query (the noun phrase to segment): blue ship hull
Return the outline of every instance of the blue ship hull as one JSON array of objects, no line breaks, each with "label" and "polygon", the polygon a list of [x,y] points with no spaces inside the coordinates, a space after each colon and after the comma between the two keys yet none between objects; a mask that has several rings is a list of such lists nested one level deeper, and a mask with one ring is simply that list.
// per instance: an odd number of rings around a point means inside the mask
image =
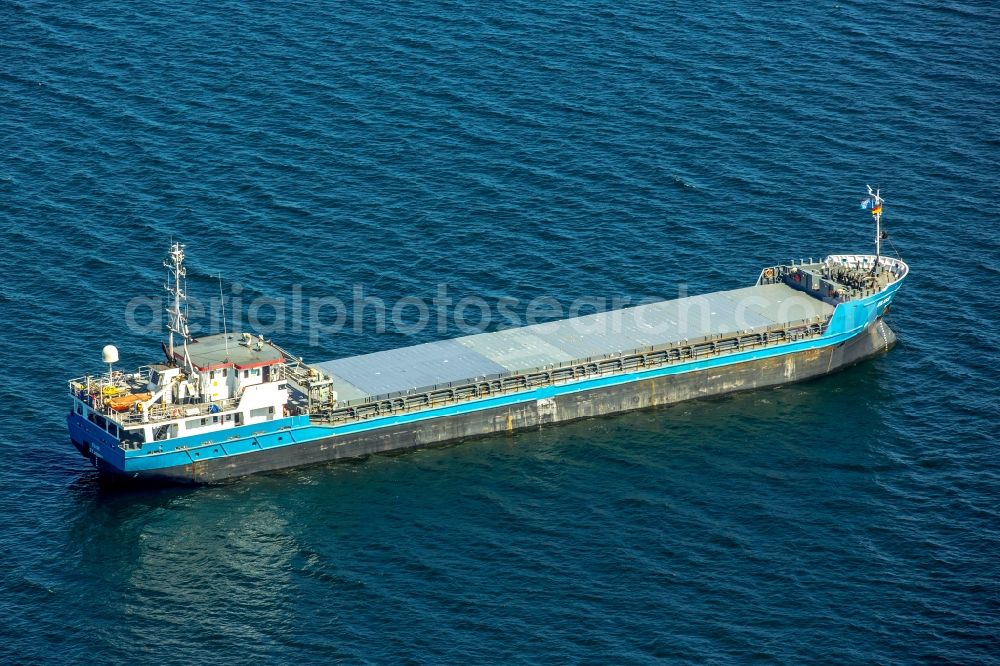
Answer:
[{"label": "blue ship hull", "polygon": [[839,304],[821,337],[617,374],[527,390],[445,406],[333,425],[314,421],[308,416],[293,416],[219,432],[147,443],[138,448],[123,449],[112,435],[94,423],[72,412],[68,418],[71,438],[75,446],[92,461],[105,478],[116,482],[208,483],[259,472],[359,457],[376,453],[427,446],[543,425],[676,403],[680,401],[790,383],[829,374],[892,348],[896,337],[881,319],[901,283],[897,282],[870,297]]}]

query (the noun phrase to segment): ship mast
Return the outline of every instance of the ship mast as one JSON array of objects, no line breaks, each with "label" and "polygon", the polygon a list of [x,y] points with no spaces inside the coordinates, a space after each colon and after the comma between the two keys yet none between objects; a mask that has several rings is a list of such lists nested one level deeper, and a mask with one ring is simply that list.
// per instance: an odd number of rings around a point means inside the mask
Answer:
[{"label": "ship mast", "polygon": [[186,318],[181,308],[181,301],[187,302],[187,295],[181,280],[186,277],[186,270],[183,265],[184,255],[184,245],[173,243],[171,247],[169,257],[163,264],[170,272],[170,281],[163,286],[173,300],[166,310],[170,318],[168,325],[169,334],[168,341],[168,353],[171,363],[175,362],[175,346],[174,333],[180,335],[183,341],[185,365],[189,364],[187,344],[190,337]]},{"label": "ship mast", "polygon": [[870,185],[866,185],[869,197],[862,202],[862,208],[870,210],[873,216],[875,223],[875,261],[872,270],[873,275],[877,273],[881,252],[880,252],[883,235],[881,229],[881,217],[883,209],[883,200],[880,196],[880,186],[873,190]]}]

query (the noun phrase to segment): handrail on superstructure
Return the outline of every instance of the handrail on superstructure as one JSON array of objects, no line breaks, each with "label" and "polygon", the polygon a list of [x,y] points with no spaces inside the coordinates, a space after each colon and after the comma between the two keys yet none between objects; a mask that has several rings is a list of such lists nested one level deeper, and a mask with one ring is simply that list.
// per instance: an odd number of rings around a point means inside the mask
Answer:
[{"label": "handrail on superstructure", "polygon": [[[117,393],[104,396],[100,386],[96,382],[91,385],[98,388],[97,392],[85,393],[94,398],[94,402],[87,407],[123,427],[147,425],[199,417],[209,415],[213,416],[233,411],[239,406],[240,398],[193,403],[152,404],[146,411],[115,411],[107,404],[109,398],[128,393]],[[93,377],[86,376],[69,381],[70,392],[73,397],[83,401],[79,392],[86,391],[86,381]]]}]

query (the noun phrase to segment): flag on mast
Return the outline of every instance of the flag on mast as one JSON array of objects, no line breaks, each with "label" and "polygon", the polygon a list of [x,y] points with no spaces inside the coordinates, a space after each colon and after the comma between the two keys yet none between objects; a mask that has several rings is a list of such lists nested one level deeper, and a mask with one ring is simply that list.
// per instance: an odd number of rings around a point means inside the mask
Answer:
[{"label": "flag on mast", "polygon": [[869,185],[869,197],[868,197],[861,201],[861,208],[864,210],[870,210],[873,216],[878,215],[882,213],[882,200],[877,192],[872,192]]}]

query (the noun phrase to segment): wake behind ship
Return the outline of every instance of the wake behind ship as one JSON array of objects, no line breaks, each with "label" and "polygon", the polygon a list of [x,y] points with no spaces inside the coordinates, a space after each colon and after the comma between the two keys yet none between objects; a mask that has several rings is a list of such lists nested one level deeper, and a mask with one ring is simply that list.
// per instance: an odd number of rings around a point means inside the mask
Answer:
[{"label": "wake behind ship", "polygon": [[872,212],[876,228],[875,255],[846,254],[764,268],[752,286],[540,324],[310,364],[260,336],[224,333],[196,339],[189,335],[184,313],[185,290],[184,245],[173,244],[166,264],[172,273],[169,333],[163,361],[125,372],[113,369],[119,355],[112,345],[103,349],[108,371],[69,381],[73,405],[67,418],[72,443],[110,481],[207,483],[254,473],[429,445],[792,382],[828,374],[892,348],[896,337],[882,319],[909,269],[902,259],[881,257],[882,198],[871,188],[862,206]]}]

